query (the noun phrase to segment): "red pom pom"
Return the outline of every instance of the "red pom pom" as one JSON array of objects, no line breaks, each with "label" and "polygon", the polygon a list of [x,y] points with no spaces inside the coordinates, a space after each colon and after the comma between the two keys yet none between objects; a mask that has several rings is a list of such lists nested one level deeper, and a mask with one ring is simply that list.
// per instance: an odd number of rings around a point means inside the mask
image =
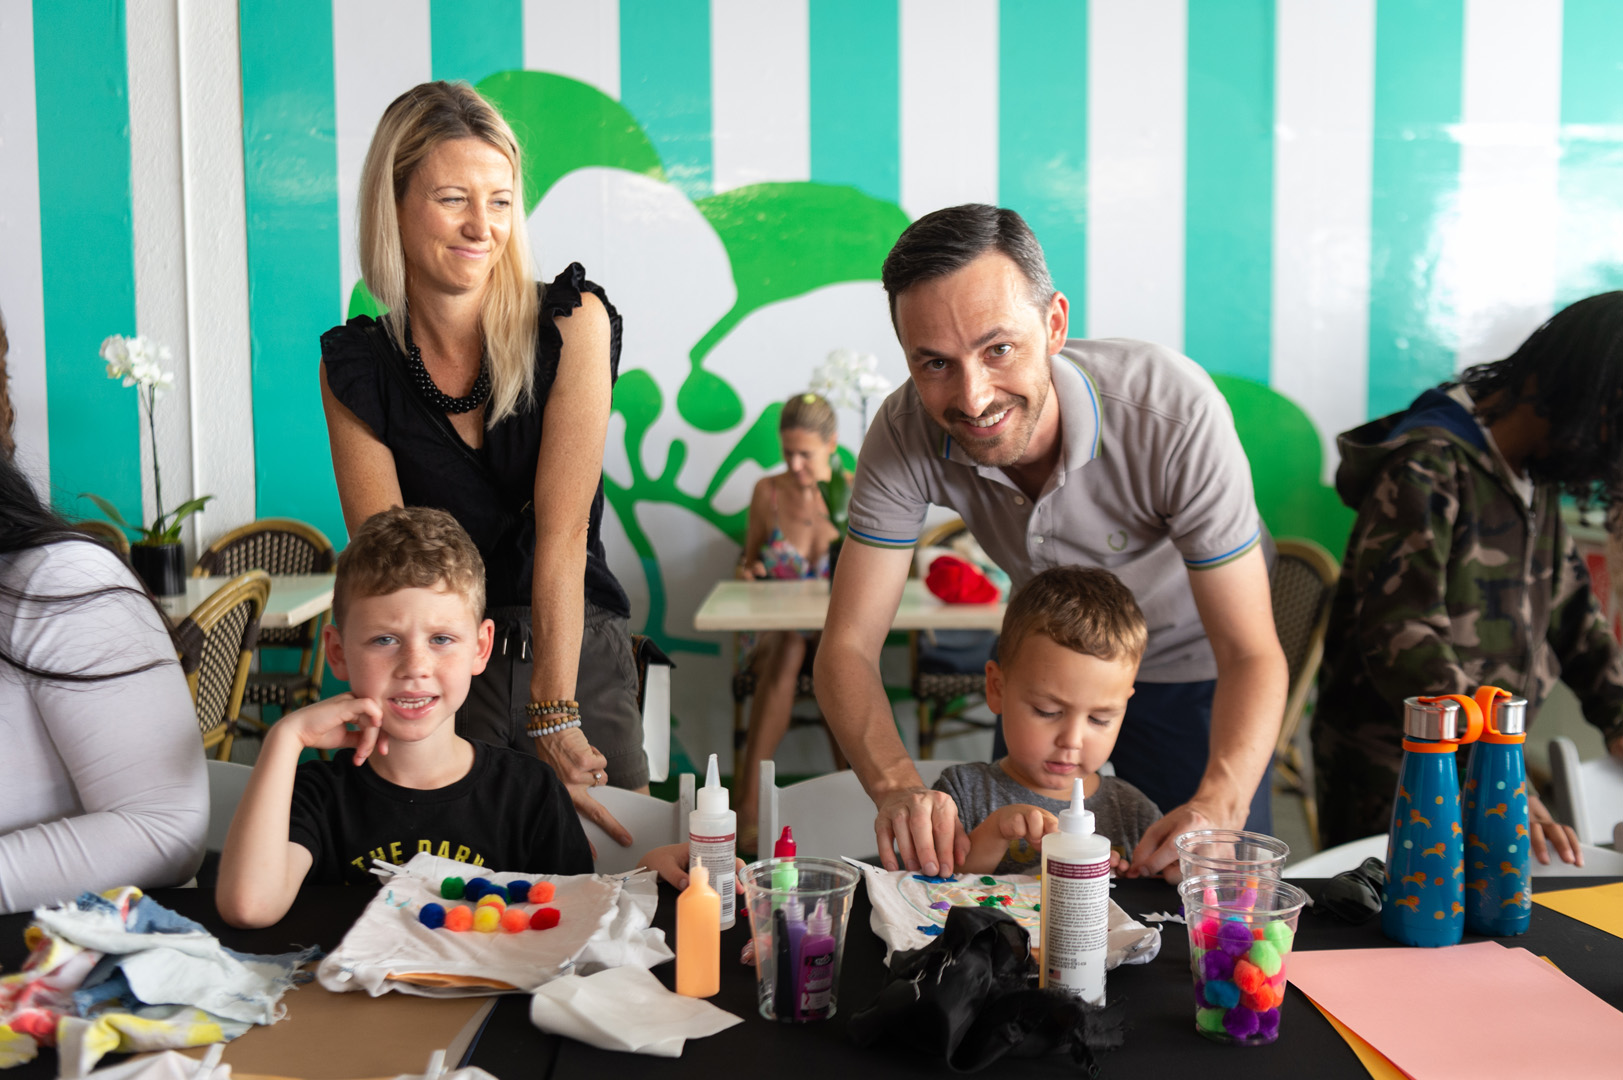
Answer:
[{"label": "red pom pom", "polygon": [[554,908],[540,908],[534,913],[529,922],[531,929],[538,930],[544,930],[557,926],[560,919],[560,912]]},{"label": "red pom pom", "polygon": [[956,556],[944,555],[933,561],[926,576],[926,586],[933,595],[947,603],[977,604],[994,603],[1000,598],[999,590],[977,566]]}]

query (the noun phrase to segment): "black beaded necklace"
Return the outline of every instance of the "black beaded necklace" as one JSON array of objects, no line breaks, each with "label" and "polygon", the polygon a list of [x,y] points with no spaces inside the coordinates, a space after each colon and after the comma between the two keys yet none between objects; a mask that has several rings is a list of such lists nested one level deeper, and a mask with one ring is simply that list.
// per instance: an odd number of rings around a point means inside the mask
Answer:
[{"label": "black beaded necklace", "polygon": [[450,414],[460,414],[472,411],[482,406],[489,398],[491,391],[488,357],[482,355],[479,373],[469,394],[459,398],[449,396],[441,391],[427,370],[420,350],[412,340],[408,323],[406,330],[406,342],[409,374],[422,397],[436,408]]}]

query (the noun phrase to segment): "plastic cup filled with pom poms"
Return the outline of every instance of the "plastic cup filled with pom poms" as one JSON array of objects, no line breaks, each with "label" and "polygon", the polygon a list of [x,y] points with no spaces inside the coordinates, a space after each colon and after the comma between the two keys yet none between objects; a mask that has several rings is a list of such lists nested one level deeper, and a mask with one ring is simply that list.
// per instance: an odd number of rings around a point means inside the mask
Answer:
[{"label": "plastic cup filled with pom poms", "polygon": [[1227,829],[1204,829],[1184,833],[1175,838],[1174,845],[1178,855],[1180,875],[1185,878],[1211,874],[1236,873],[1279,879],[1290,849],[1282,840],[1262,833]]},{"label": "plastic cup filled with pom poms", "polygon": [[1195,995],[1195,1026],[1198,1033],[1213,1041],[1241,1045],[1272,1043],[1278,1036],[1288,957],[1292,950],[1300,913],[1308,898],[1301,889],[1272,877],[1240,873],[1186,877],[1180,885],[1190,942]]}]

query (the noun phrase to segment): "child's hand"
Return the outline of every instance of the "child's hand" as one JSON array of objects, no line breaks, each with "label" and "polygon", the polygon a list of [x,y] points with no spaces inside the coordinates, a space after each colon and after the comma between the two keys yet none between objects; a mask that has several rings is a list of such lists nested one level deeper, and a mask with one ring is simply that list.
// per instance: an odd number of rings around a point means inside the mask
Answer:
[{"label": "child's hand", "polygon": [[1000,808],[987,818],[977,830],[992,825],[1003,840],[1009,842],[1023,838],[1034,848],[1040,847],[1041,838],[1047,834],[1058,831],[1059,825],[1056,815],[1033,805],[1025,804],[1012,804]]},{"label": "child's hand", "polygon": [[1529,792],[1530,836],[1532,851],[1536,859],[1542,864],[1550,863],[1550,851],[1552,847],[1564,862],[1583,867],[1583,857],[1575,831],[1570,827],[1556,823],[1547,808],[1536,794]]},{"label": "child's hand", "polygon": [[[678,890],[685,890],[689,883],[689,846],[686,842],[650,849],[638,862],[639,867],[655,870],[660,878]],[[741,875],[745,865],[743,860],[735,857],[735,891],[740,894],[744,892]]]},{"label": "child's hand", "polygon": [[379,754],[388,754],[388,736],[381,731],[381,706],[374,700],[346,692],[318,702],[289,714],[272,727],[272,732],[282,731],[282,738],[294,738],[305,748],[324,750],[351,748],[355,749],[354,764],[361,765],[375,748]]}]

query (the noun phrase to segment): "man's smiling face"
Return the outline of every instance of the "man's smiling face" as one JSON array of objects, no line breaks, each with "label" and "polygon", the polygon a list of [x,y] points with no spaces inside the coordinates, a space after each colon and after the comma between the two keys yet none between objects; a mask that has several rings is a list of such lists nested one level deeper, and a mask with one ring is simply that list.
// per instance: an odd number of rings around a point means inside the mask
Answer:
[{"label": "man's smiling face", "polygon": [[1025,462],[1033,439],[1043,422],[1051,385],[1050,358],[1064,344],[1067,322],[1066,300],[1058,293],[1045,309],[1035,304],[1030,283],[1013,260],[992,250],[952,274],[919,282],[902,291],[895,299],[895,324],[914,384],[929,415],[980,465],[1006,467]]}]

